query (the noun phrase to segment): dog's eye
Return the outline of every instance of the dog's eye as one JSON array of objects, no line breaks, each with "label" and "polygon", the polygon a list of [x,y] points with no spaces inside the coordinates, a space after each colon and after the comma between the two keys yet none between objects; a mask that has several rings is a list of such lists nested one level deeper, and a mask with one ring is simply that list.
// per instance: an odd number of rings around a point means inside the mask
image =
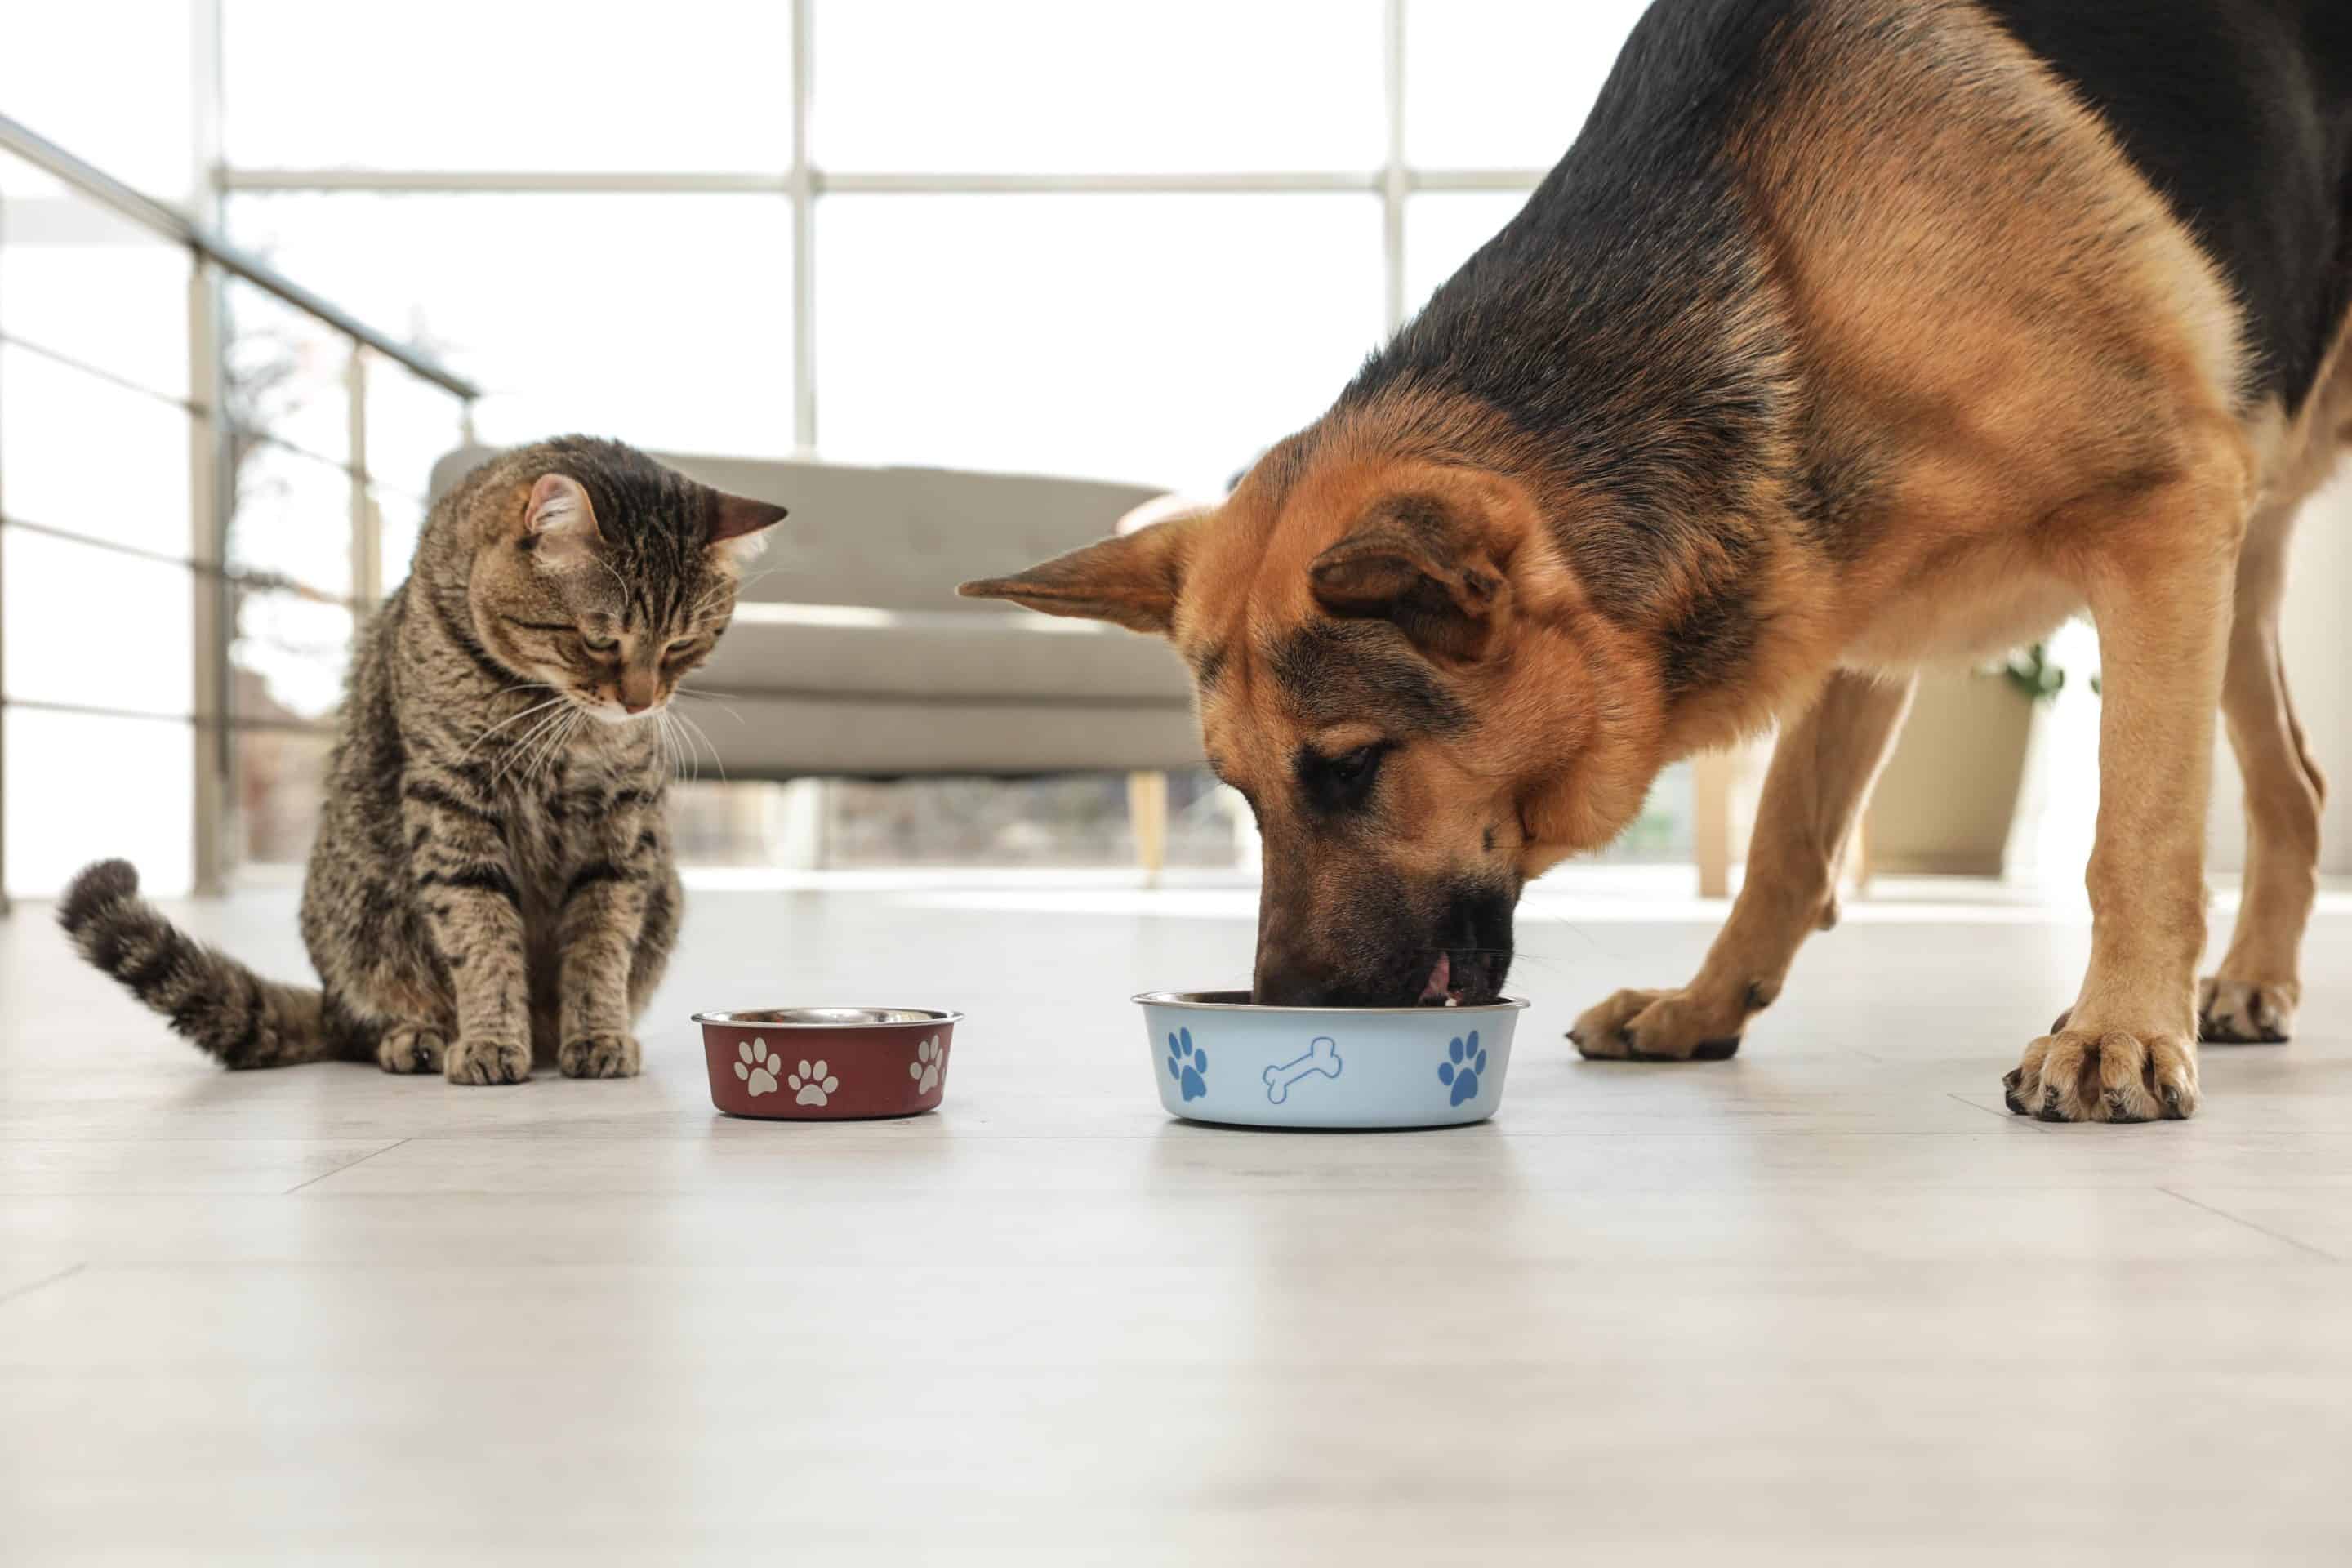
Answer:
[{"label": "dog's eye", "polygon": [[1322,811],[1353,810],[1368,800],[1382,758],[1391,748],[1385,742],[1360,747],[1331,758],[1303,751],[1297,760],[1297,774],[1304,796],[1311,808]]}]

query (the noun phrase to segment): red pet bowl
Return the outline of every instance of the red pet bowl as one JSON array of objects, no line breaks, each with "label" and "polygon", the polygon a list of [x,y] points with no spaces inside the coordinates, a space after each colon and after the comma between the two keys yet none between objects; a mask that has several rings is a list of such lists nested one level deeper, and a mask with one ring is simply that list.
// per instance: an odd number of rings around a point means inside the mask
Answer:
[{"label": "red pet bowl", "polygon": [[942,1100],[949,1048],[959,1013],[902,1008],[809,1007],[699,1013],[693,1019],[702,1026],[713,1104],[722,1112],[746,1118],[795,1120],[853,1120],[906,1116],[934,1109]]}]

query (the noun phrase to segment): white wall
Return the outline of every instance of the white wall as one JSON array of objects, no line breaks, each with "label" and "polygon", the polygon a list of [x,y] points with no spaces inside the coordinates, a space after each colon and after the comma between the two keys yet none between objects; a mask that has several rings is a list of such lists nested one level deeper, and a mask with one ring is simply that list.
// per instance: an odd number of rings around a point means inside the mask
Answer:
[{"label": "white wall", "polygon": [[[2323,825],[2323,869],[2335,874],[2352,874],[2352,469],[2308,503],[2294,542],[2282,636],[2288,682],[2316,760],[2329,779],[2330,793]],[[2219,745],[2209,838],[2212,871],[2233,874],[2242,868],[2244,842],[2240,782],[2226,740]]]}]

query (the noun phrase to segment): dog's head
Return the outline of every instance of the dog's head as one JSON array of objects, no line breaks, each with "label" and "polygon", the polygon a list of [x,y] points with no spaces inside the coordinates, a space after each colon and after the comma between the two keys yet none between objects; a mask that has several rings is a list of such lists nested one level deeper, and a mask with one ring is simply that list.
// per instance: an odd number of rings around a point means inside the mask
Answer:
[{"label": "dog's head", "polygon": [[1576,581],[1559,561],[1532,490],[1502,472],[1444,460],[1373,453],[1301,458],[1294,441],[1262,461],[1222,506],[1085,548],[1013,577],[965,584],[961,592],[1169,637],[1193,671],[1210,765],[1250,803],[1265,851],[1254,987],[1261,1004],[1394,1006],[1452,997],[1480,1003],[1498,995],[1513,953],[1512,912],[1526,882],[1568,855],[1608,842],[1638,810],[1657,764],[1661,699],[1647,650],[1585,609]]}]

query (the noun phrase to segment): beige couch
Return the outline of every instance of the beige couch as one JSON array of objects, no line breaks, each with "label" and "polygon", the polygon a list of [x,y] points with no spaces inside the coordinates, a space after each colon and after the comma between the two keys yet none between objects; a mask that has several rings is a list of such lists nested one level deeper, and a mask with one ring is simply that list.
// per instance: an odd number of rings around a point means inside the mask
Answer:
[{"label": "beige couch", "polygon": [[[1186,672],[1164,643],[1094,623],[1056,619],[955,596],[959,581],[1006,574],[1112,532],[1123,517],[1160,492],[1094,480],[665,454],[664,461],[722,489],[784,504],[792,510],[751,573],[732,627],[713,659],[688,684],[723,693],[742,721],[704,722],[729,777],[782,780],[808,775],[1021,774],[1104,770],[1145,774],[1196,764],[1202,758]],[[478,447],[448,454],[434,468],[436,498],[490,454]],[[1150,778],[1138,784],[1139,807],[1150,810]]]}]

